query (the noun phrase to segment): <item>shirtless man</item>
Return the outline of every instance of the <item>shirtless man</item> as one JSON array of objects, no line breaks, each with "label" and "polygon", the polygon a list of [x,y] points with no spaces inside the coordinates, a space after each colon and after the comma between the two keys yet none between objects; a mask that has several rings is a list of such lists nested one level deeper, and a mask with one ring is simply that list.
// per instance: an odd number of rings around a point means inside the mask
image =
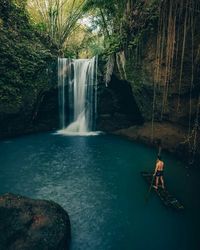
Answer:
[{"label": "shirtless man", "polygon": [[162,161],[160,156],[158,156],[155,169],[153,176],[157,177],[156,178],[156,182],[154,188],[157,189],[158,189],[158,185],[160,179],[162,186],[163,190],[164,188],[164,181],[163,177],[164,167],[164,162]]}]

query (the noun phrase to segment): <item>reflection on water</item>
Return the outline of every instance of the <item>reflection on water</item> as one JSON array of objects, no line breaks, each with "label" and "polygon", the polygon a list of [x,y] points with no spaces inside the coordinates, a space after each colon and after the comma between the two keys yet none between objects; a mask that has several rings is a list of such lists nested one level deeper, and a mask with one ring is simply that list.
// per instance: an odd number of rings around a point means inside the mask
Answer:
[{"label": "reflection on water", "polygon": [[144,198],[148,188],[146,184],[140,175],[140,170],[151,170],[154,164],[157,151],[113,136],[102,135],[98,136],[70,137],[48,134],[30,136],[12,140],[8,143],[0,142],[0,193],[9,192],[18,193],[36,198],[49,199],[56,201],[66,209],[70,216],[72,228],[72,250],[141,250],[153,250],[157,249],[172,250],[198,250],[199,242],[198,236],[199,226],[199,196],[200,184],[198,180],[199,173],[195,173],[184,168],[183,164],[168,155],[163,155],[166,166],[166,182],[168,187],[184,204],[186,208],[183,213],[178,213],[165,208],[153,191],[147,204]]}]

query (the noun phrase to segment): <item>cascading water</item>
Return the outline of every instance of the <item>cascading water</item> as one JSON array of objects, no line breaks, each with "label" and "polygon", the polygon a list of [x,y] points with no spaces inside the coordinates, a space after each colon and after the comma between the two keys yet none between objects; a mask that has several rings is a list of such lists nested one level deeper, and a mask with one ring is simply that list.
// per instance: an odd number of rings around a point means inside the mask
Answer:
[{"label": "cascading water", "polygon": [[[76,59],[58,58],[58,79],[59,99],[59,103],[60,125],[62,129],[58,132],[64,134],[86,134],[90,133],[95,130],[95,124],[97,109],[97,57],[93,57],[92,59]],[[69,109],[67,119],[66,118],[66,108],[67,104]],[[71,123],[66,128],[66,119]]]}]

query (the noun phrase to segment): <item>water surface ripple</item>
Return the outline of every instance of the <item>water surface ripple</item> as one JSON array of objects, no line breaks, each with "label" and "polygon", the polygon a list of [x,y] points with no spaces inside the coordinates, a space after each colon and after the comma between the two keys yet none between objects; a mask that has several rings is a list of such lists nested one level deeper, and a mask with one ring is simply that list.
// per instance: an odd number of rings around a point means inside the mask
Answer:
[{"label": "water surface ripple", "polygon": [[199,175],[198,171],[190,171],[179,161],[167,154],[162,154],[166,165],[165,175],[168,188],[183,202],[186,208],[183,213],[178,213],[165,208],[153,191],[146,205],[144,197],[148,189],[146,184],[140,175],[140,170],[152,170],[156,157],[156,150],[113,136],[106,135],[82,137],[64,136],[54,134],[39,134],[0,142],[0,193],[11,192],[35,198],[48,199],[57,202],[69,212],[72,228],[72,250],[162,250],[200,250],[199,229],[199,212],[200,206],[199,197],[200,183],[198,179]]}]

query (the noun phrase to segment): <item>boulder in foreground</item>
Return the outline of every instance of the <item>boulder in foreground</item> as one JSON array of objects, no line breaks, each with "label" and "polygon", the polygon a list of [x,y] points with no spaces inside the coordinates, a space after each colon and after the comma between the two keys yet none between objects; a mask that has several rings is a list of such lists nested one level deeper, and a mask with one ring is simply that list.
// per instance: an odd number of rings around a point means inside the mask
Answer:
[{"label": "boulder in foreground", "polygon": [[52,250],[65,250],[69,249],[70,233],[70,224],[69,217],[66,211],[57,204],[51,201],[39,200],[30,199],[22,196],[11,194],[5,194],[0,197],[0,250],[46,250],[44,249]]}]

